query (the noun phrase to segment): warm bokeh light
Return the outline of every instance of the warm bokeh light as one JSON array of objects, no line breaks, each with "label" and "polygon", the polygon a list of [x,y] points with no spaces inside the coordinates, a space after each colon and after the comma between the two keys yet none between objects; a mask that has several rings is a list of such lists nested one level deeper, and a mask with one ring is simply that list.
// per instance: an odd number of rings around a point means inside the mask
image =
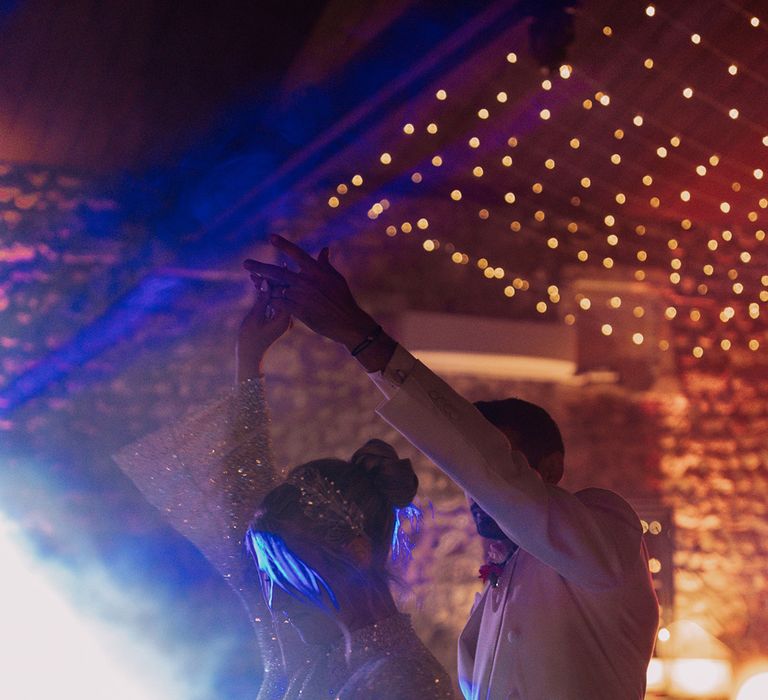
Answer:
[{"label": "warm bokeh light", "polygon": [[691,698],[720,698],[727,697],[731,684],[731,669],[729,661],[718,659],[698,658],[686,658],[668,660],[669,686],[669,691],[672,696]]},{"label": "warm bokeh light", "polygon": [[768,696],[768,669],[748,676],[740,685],[735,695],[735,700],[765,700]]}]

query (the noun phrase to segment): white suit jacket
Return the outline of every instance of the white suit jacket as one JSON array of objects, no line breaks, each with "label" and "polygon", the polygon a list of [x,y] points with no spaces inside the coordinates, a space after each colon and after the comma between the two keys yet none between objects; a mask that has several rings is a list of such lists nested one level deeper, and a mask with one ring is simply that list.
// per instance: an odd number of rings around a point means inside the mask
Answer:
[{"label": "white suit jacket", "polygon": [[473,498],[520,548],[508,564],[496,588],[488,585],[475,604],[458,644],[459,683],[466,698],[489,700],[643,700],[646,670],[652,651],[658,623],[658,608],[647,563],[639,519],[629,505],[614,492],[591,488],[574,494],[544,482],[519,451],[513,451],[506,437],[483,417],[477,409],[399,346],[384,372],[370,375],[387,398],[376,412],[416,446]]}]

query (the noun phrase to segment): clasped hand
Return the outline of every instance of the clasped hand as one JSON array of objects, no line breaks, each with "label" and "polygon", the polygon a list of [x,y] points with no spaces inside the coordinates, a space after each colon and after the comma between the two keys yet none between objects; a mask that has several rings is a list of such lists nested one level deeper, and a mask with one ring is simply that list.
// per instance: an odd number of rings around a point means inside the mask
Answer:
[{"label": "clasped hand", "polygon": [[269,240],[294,267],[274,265],[251,259],[244,260],[243,266],[257,282],[259,278],[267,281],[270,293],[269,306],[276,315],[288,315],[297,318],[315,332],[352,349],[369,333],[376,327],[376,323],[356,302],[345,279],[330,262],[328,248],[323,248],[317,258],[313,258],[310,254],[281,236],[273,235]]}]

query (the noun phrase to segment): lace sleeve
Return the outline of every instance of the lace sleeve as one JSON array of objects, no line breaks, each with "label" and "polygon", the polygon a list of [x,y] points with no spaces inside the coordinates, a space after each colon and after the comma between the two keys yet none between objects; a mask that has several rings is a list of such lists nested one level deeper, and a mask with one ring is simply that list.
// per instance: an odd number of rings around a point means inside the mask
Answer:
[{"label": "lace sleeve", "polygon": [[222,397],[190,412],[184,419],[161,429],[124,448],[113,457],[120,468],[134,483],[149,502],[158,509],[172,526],[194,544],[223,576],[239,590],[243,584],[243,537],[255,509],[263,496],[274,485],[275,473],[272,463],[268,427],[269,420],[263,383],[256,378],[241,383]]}]

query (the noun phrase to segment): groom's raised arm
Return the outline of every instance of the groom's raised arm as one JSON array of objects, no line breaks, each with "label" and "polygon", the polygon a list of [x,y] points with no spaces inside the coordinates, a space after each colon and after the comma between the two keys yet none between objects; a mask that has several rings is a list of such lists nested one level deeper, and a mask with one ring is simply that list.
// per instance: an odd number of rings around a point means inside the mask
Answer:
[{"label": "groom's raised arm", "polygon": [[471,404],[392,339],[375,320],[358,306],[343,276],[331,265],[325,248],[316,259],[282,237],[272,237],[271,242],[297,265],[298,271],[250,260],[244,263],[246,269],[269,280],[286,309],[314,331],[346,346],[369,374],[387,399],[376,411],[449,476],[489,514],[513,541],[570,580],[588,587],[610,587],[621,580],[628,551],[640,548],[640,528],[634,513],[619,497],[581,498],[550,484],[545,484],[520,451],[512,450],[507,438]]}]

